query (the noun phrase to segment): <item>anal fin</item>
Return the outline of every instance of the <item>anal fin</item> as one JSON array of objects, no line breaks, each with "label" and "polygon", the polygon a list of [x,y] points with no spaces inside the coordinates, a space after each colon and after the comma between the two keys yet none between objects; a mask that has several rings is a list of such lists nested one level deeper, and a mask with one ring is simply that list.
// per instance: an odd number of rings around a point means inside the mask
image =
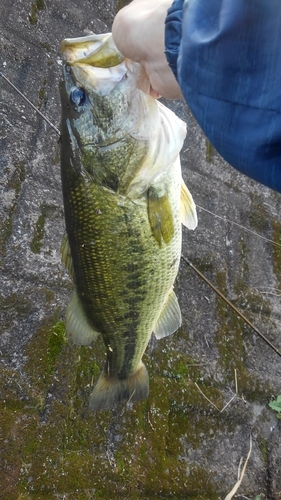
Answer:
[{"label": "anal fin", "polygon": [[96,339],[99,334],[99,332],[93,329],[93,328],[89,323],[86,316],[76,291],[75,291],[67,308],[66,315],[66,331],[68,339],[73,343],[79,345],[88,345]]},{"label": "anal fin", "polygon": [[192,196],[190,192],[182,179],[181,190],[181,221],[183,225],[190,229],[194,230],[197,226],[198,223],[196,207]]},{"label": "anal fin", "polygon": [[75,282],[75,278],[74,274],[73,263],[71,253],[68,236],[66,232],[63,236],[63,237],[60,249],[62,258],[62,262],[65,266],[68,271],[71,278],[72,278],[73,282]]},{"label": "anal fin", "polygon": [[173,290],[171,290],[167,300],[161,312],[154,329],[154,334],[158,340],[165,337],[175,332],[181,325],[182,321],[181,317],[181,313],[177,298]]}]

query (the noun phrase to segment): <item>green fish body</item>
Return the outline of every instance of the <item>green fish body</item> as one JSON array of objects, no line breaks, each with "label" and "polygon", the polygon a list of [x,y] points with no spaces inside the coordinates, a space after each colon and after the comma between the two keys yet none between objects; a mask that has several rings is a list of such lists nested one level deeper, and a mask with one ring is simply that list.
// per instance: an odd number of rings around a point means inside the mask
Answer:
[{"label": "green fish body", "polygon": [[63,77],[60,87],[62,107],[61,135],[61,169],[66,227],[66,234],[62,246],[63,260],[73,278],[75,291],[66,313],[66,326],[68,338],[76,344],[88,345],[101,333],[105,345],[107,356],[105,367],[90,396],[90,409],[94,411],[111,407],[123,400],[138,400],[146,398],[149,392],[149,380],[142,358],[152,333],[161,338],[176,331],[181,323],[181,314],[173,286],[178,270],[181,252],[181,222],[194,229],[197,223],[196,212],[193,200],[182,180],[179,154],[185,135],[185,125],[169,110],[137,87],[141,74],[140,66],[123,58],[114,45],[111,34],[63,40],[62,44],[63,64]]}]

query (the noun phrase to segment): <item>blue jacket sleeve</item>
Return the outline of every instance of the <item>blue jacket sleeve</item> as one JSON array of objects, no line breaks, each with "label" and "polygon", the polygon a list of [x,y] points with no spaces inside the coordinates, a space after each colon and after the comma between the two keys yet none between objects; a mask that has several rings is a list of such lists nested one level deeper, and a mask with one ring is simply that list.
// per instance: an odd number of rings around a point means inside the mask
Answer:
[{"label": "blue jacket sleeve", "polygon": [[166,57],[181,87],[184,96],[193,114],[206,135],[222,157],[234,167],[255,180],[281,192],[281,0],[175,0],[168,12],[165,35],[166,49]]}]

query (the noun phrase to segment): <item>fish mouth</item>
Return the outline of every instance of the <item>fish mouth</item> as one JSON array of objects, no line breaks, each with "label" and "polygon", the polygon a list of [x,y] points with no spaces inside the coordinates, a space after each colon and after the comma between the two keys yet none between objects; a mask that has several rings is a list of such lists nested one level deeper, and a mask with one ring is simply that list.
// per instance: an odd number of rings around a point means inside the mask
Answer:
[{"label": "fish mouth", "polygon": [[124,56],[120,53],[114,43],[111,32],[104,34],[94,34],[82,37],[64,39],[61,43],[61,51],[64,61],[70,64],[86,64],[90,66],[105,68],[110,68],[119,64],[124,60]]},{"label": "fish mouth", "polygon": [[84,37],[63,40],[61,44],[61,50],[64,66],[69,74],[72,73],[73,80],[78,82],[78,84],[87,88],[100,95],[105,95],[111,92],[115,86],[125,78],[129,70],[130,63],[128,59],[125,59],[116,47],[113,41],[111,33],[99,35],[92,35]]},{"label": "fish mouth", "polygon": [[100,95],[105,95],[109,92],[124,79],[129,77],[134,86],[149,95],[150,89],[150,83],[147,75],[144,69],[141,65],[126,58],[120,53],[114,43],[111,32],[106,34],[92,35],[76,38],[64,39],[61,43],[61,49],[63,64],[74,69],[79,69],[81,79]]},{"label": "fish mouth", "polygon": [[104,97],[111,92],[117,85],[127,78],[127,73],[128,69],[125,60],[117,66],[110,69],[90,66],[87,64],[76,62],[70,65],[67,61],[63,66],[63,79],[66,85],[67,92],[69,93],[75,87],[84,89],[90,93],[94,93]]}]

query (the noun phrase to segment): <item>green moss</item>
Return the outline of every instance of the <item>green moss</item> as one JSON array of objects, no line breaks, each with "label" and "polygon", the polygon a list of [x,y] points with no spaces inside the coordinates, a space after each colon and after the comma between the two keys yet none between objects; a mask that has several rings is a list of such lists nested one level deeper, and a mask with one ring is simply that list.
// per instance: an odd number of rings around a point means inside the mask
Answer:
[{"label": "green moss", "polygon": [[268,444],[264,437],[260,435],[258,435],[257,438],[257,443],[261,452],[265,466],[266,465],[268,464]]},{"label": "green moss", "polygon": [[[94,499],[111,500],[114,491],[114,498],[130,500],[171,498],[176,499],[216,500],[220,494],[208,471],[180,459],[184,452],[183,444],[194,449],[202,445],[210,429],[222,431],[224,425],[227,435],[232,431],[230,422],[212,409],[189,378],[190,374],[200,376],[200,368],[194,366],[191,357],[176,350],[173,338],[154,351],[152,356],[145,355],[144,360],[151,373],[151,394],[147,400],[130,406],[122,405],[117,409],[90,414],[87,410],[87,402],[92,386],[99,375],[99,367],[104,361],[104,347],[101,337],[91,348],[74,346],[63,342],[64,325],[53,316],[45,324],[30,343],[25,353],[30,359],[26,367],[31,381],[30,390],[32,397],[28,404],[20,407],[15,414],[10,409],[2,422],[0,413],[0,427],[8,438],[6,459],[9,466],[13,465],[14,481],[12,490],[5,490],[4,500],[21,496],[36,500],[45,500],[56,497],[71,500]],[[218,404],[223,403],[219,389],[212,387],[213,381],[208,384],[198,380],[201,387],[208,396]],[[44,399],[55,387],[56,398],[51,397],[44,408],[34,408],[35,393],[41,393]],[[42,377],[50,360],[48,349],[53,351],[52,363],[55,368],[42,385]],[[211,450],[206,449],[206,458]],[[57,336],[61,339],[57,344]]]},{"label": "green moss", "polygon": [[260,233],[265,231],[269,229],[270,227],[270,220],[271,218],[268,212],[263,203],[261,203],[256,199],[254,195],[250,196],[252,197],[251,211],[249,214],[249,221],[252,228]]},{"label": "green moss", "polygon": [[9,214],[7,218],[5,217],[0,216],[0,265],[2,265],[2,260],[5,255],[7,242],[10,237],[12,234],[12,224],[13,226],[12,214]]},{"label": "green moss", "polygon": [[31,6],[31,11],[29,15],[29,20],[32,25],[38,24],[37,23],[37,11],[36,6],[37,5],[33,4]]},{"label": "green moss", "polygon": [[101,372],[100,366],[94,361],[89,359],[89,347],[81,347],[79,355],[80,355],[80,365],[79,370],[77,374],[77,383],[80,384],[87,381],[93,384],[98,378]]},{"label": "green moss", "polygon": [[[209,470],[188,462],[187,449],[196,450],[204,446],[206,460],[212,459],[212,451],[217,432],[231,436],[239,418],[238,411],[220,414],[200,393],[194,382],[196,381],[204,394],[221,409],[226,401],[220,386],[207,373],[207,369],[179,348],[178,341],[183,331],[157,343],[157,349],[143,357],[150,374],[150,395],[148,399],[132,405],[123,404],[114,409],[91,414],[87,409],[89,396],[104,364],[105,350],[101,335],[91,347],[74,346],[65,341],[64,323],[59,320],[61,314],[57,310],[52,317],[47,318],[25,348],[24,354],[28,359],[24,368],[28,383],[24,384],[19,378],[12,377],[13,371],[0,381],[0,386],[5,388],[5,400],[10,394],[6,412],[0,413],[0,427],[7,440],[4,450],[7,466],[0,470],[0,483],[8,475],[13,473],[14,480],[10,483],[5,480],[3,500],[26,498],[33,500],[48,500],[52,498],[71,500],[109,500],[113,498],[126,500],[155,499],[174,499],[214,500],[225,497],[224,487],[212,478]],[[29,399],[22,399],[17,406],[11,406],[19,383]],[[243,393],[253,382],[245,374],[245,380],[241,378]],[[211,431],[213,440],[204,444]],[[221,275],[218,280],[225,284],[225,275]],[[6,381],[13,379],[8,388]]]},{"label": "green moss", "polygon": [[0,318],[1,316],[0,333],[7,329],[12,325],[15,320],[19,320],[21,318],[25,318],[29,313],[32,307],[32,304],[27,295],[22,296],[14,293],[6,297],[0,296]]},{"label": "green moss", "polygon": [[268,398],[268,394],[272,394],[272,388],[268,382],[264,382],[258,379],[256,375],[249,373],[245,368],[237,373],[238,381],[239,393],[243,395],[248,402],[258,402],[266,405]]},{"label": "green moss", "polygon": [[211,163],[214,155],[216,152],[215,148],[213,146],[209,140],[207,138],[206,140],[206,158],[207,162]]},{"label": "green moss", "polygon": [[[273,269],[279,284],[279,288],[281,289],[281,250],[280,246],[274,245],[272,246],[273,254]],[[272,240],[278,244],[279,245],[281,245],[281,223],[278,221],[273,221],[272,224]]]},{"label": "green moss", "polygon": [[25,179],[26,174],[25,167],[25,163],[22,161],[14,161],[14,170],[12,175],[10,179],[8,180],[7,187],[14,190],[15,194],[13,203],[5,215],[0,217],[0,266],[1,264],[1,260],[5,255],[7,242],[11,235],[12,234],[13,218],[16,212],[18,200],[21,188],[21,186]]},{"label": "green moss", "polygon": [[43,88],[42,87],[39,91],[38,96],[39,94],[39,99],[42,100],[45,98],[46,92],[45,94],[45,89]]},{"label": "green moss", "polygon": [[51,217],[55,209],[55,207],[46,204],[42,204],[41,206],[40,204],[40,214],[37,220],[34,228],[33,237],[30,243],[30,248],[32,252],[36,254],[40,253],[44,236],[44,230],[46,219],[46,218]]},{"label": "green moss", "polygon": [[44,48],[47,52],[51,52],[51,47],[49,43],[41,42],[40,44],[42,48]]},{"label": "green moss", "polygon": [[38,24],[37,23],[38,19],[37,18],[38,11],[43,10],[45,6],[43,0],[37,0],[31,4],[31,11],[29,15],[29,20],[32,25]]},{"label": "green moss", "polygon": [[25,167],[25,163],[22,161],[16,161],[14,164],[14,172],[11,178],[9,179],[8,184],[8,188],[13,189],[14,189],[16,194],[16,198],[18,197],[19,193],[20,193],[21,185],[25,179],[26,174]]},{"label": "green moss", "polygon": [[52,158],[52,164],[55,165],[59,163],[60,161],[60,149],[57,147],[55,155]]},{"label": "green moss", "polygon": [[50,289],[46,286],[45,286],[39,290],[40,295],[42,295],[45,299],[48,304],[49,304],[53,301],[55,297],[55,293]]},{"label": "green moss", "polygon": [[[257,376],[248,372],[244,365],[244,343],[245,335],[252,333],[252,329],[234,312],[229,307],[225,302],[217,298],[216,312],[217,324],[215,339],[220,355],[219,362],[224,371],[225,381],[233,380],[234,376],[234,370],[237,369],[237,374],[239,393],[243,394],[247,401],[253,401],[266,402],[266,394],[270,394],[272,390],[269,383],[260,381]],[[270,318],[272,312],[269,302],[264,299],[255,291],[246,287],[244,281],[239,278],[234,286],[234,290],[241,295],[232,303],[245,314],[249,320],[251,320],[251,314],[262,313]],[[226,296],[226,274],[223,272],[217,274],[217,281],[220,289]]]},{"label": "green moss", "polygon": [[38,104],[38,106],[37,106],[39,110],[41,109],[44,99],[45,101],[46,95],[46,89],[45,89],[47,82],[46,78],[42,83],[43,86],[39,89],[38,94],[39,99]]},{"label": "green moss", "polygon": [[243,278],[238,278],[234,285],[233,290],[239,295],[237,299],[232,301],[234,305],[244,313],[247,319],[251,320],[257,314],[262,314],[262,316],[267,318],[267,322],[269,320],[272,314],[272,308],[269,300],[268,300],[258,292],[251,288],[247,287]]},{"label": "green moss", "polygon": [[25,354],[27,357],[27,361],[25,367],[25,371],[33,382],[36,381],[39,402],[41,402],[41,398],[42,390],[44,390],[55,368],[55,364],[63,346],[65,333],[63,323],[58,321],[58,311],[57,311],[49,318],[45,319],[42,325],[25,348]]},{"label": "green moss", "polygon": [[57,359],[61,352],[64,344],[66,340],[65,333],[65,326],[64,322],[60,321],[54,325],[50,334],[48,338],[48,348],[47,352],[48,354],[47,367],[46,371],[47,375],[53,372]]},{"label": "green moss", "polygon": [[[243,364],[243,355],[244,349],[242,336],[244,324],[243,320],[237,316],[221,298],[217,296],[216,299],[216,316],[217,326],[215,336],[215,340],[220,354],[219,361],[225,372],[226,376],[230,376],[233,377],[234,369],[242,370]],[[222,272],[217,273],[217,284],[220,291],[226,296],[226,274],[223,270]]]},{"label": "green moss", "polygon": [[204,274],[209,272],[213,272],[214,268],[214,262],[216,257],[214,254],[210,254],[202,258],[197,257],[193,257],[192,264],[196,267]]},{"label": "green moss", "polygon": [[44,235],[45,218],[46,218],[44,211],[41,205],[41,212],[35,225],[33,237],[30,244],[30,248],[32,252],[37,254],[40,253],[42,242]]}]

